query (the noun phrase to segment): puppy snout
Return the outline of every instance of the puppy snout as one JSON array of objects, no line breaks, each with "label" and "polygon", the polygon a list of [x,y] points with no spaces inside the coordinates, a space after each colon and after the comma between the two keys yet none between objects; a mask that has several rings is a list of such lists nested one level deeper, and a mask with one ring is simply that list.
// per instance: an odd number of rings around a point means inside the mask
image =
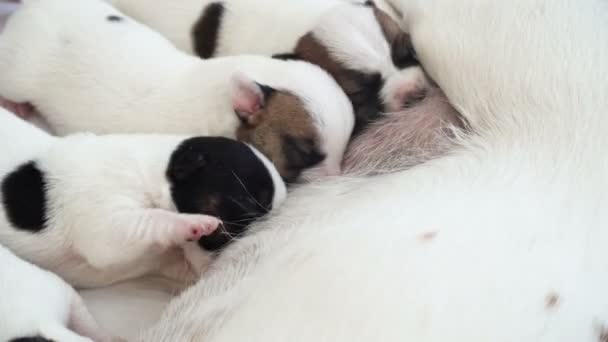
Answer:
[{"label": "puppy snout", "polygon": [[430,84],[426,76],[420,67],[411,67],[397,75],[394,76],[387,81],[382,93],[387,112],[394,112],[402,110],[405,108],[413,106],[425,98]]}]

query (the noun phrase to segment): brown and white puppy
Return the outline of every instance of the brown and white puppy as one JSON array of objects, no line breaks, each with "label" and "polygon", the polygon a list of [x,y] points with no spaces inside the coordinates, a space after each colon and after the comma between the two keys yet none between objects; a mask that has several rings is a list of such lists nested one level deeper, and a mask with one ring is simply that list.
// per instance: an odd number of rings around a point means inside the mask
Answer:
[{"label": "brown and white puppy", "polygon": [[359,5],[343,4],[326,13],[321,18],[313,30],[299,39],[294,49],[294,57],[317,64],[330,73],[342,87],[353,104],[356,115],[356,132],[360,132],[367,124],[381,118],[383,113],[399,111],[420,101],[425,95],[430,83],[417,60],[409,37],[389,15],[372,4]]},{"label": "brown and white puppy", "polygon": [[40,111],[55,133],[62,135],[79,131],[91,131],[95,133],[159,133],[209,135],[236,137],[253,145],[272,160],[286,180],[294,180],[302,171],[312,168],[308,175],[339,174],[342,157],[354,125],[352,105],[342,90],[329,74],[317,66],[302,61],[283,61],[261,56],[238,56],[204,61],[178,50],[166,39],[151,29],[131,19],[101,0],[52,0],[42,1],[28,0],[12,15],[0,37],[0,95],[13,102],[30,102]]},{"label": "brown and white puppy", "polygon": [[414,55],[408,36],[391,17],[371,2],[356,4],[342,0],[291,0],[287,2],[279,0],[187,0],[178,2],[154,0],[110,0],[121,10],[160,32],[183,50],[205,58],[246,54],[273,55],[280,58],[296,58],[318,64],[332,75],[346,92],[354,106],[356,117],[355,131],[360,131],[367,123],[380,117],[381,113],[400,110],[405,106],[423,97],[428,82]]}]

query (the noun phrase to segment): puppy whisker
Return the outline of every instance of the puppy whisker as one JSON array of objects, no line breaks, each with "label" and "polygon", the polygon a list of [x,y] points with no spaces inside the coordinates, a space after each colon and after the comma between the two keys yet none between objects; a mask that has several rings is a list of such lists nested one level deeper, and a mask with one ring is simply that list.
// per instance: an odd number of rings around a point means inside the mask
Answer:
[{"label": "puppy whisker", "polygon": [[269,211],[269,208],[268,208],[257,201],[257,200],[250,192],[247,188],[244,183],[232,169],[231,171],[232,173],[237,180],[243,188],[245,191],[250,197],[254,203],[267,212]]}]

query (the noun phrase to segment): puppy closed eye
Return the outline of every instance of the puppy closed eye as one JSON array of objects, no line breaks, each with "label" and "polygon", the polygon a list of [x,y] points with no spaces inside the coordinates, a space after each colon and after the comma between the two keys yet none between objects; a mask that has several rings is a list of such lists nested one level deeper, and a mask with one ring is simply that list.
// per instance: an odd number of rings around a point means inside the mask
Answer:
[{"label": "puppy closed eye", "polygon": [[406,34],[402,34],[397,36],[391,45],[391,55],[393,62],[397,68],[403,69],[409,67],[414,66],[419,64],[418,60],[417,60],[415,51],[408,35]]},{"label": "puppy closed eye", "polygon": [[283,148],[289,169],[294,170],[299,170],[317,165],[323,161],[326,157],[326,155],[318,150],[317,142],[311,138],[301,138],[290,136],[283,136]]},{"label": "puppy closed eye", "polygon": [[381,88],[382,84],[382,77],[379,73],[367,74],[359,72],[352,72],[343,86],[352,102],[359,105],[367,101],[371,97],[377,96],[377,95]]}]

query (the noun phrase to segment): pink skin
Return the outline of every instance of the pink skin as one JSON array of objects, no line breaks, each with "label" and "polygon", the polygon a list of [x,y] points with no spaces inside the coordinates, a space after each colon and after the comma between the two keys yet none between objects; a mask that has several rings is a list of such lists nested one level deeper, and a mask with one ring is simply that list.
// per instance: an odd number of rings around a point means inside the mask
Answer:
[{"label": "pink skin", "polygon": [[414,103],[418,100],[424,97],[425,93],[429,87],[429,82],[420,70],[415,78],[407,77],[396,77],[389,80],[385,86],[385,91],[388,91],[390,95],[386,102],[387,112],[397,112],[405,109],[410,103]]},{"label": "pink skin", "polygon": [[243,74],[238,73],[232,76],[232,86],[231,95],[233,108],[241,120],[249,124],[253,124],[256,118],[256,114],[264,107],[264,95],[258,84]]},{"label": "pink skin", "polygon": [[4,98],[0,97],[0,107],[1,107],[11,112],[24,119],[30,118],[34,115],[35,109],[31,104],[27,103],[18,103],[8,100]]},{"label": "pink skin", "polygon": [[455,147],[450,127],[467,131],[459,114],[450,104],[441,90],[435,87],[427,87],[425,99],[408,107],[395,112],[386,114],[383,118],[372,124],[350,142],[343,160],[343,174],[365,176],[393,172],[414,166],[443,154]]},{"label": "pink skin", "polygon": [[212,234],[219,226],[222,222],[220,220],[214,217],[205,215],[194,215],[180,214],[177,222],[173,231],[174,236],[172,240],[176,243],[179,244],[186,242],[198,241],[201,237]]}]

